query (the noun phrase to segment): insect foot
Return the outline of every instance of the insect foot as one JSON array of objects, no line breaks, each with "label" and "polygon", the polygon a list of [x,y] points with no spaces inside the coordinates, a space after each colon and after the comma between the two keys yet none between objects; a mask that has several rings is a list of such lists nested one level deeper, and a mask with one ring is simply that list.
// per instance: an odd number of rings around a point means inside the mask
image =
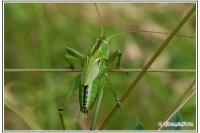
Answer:
[{"label": "insect foot", "polygon": [[58,110],[60,114],[61,113],[63,112],[63,108],[59,108]]},{"label": "insect foot", "polygon": [[119,100],[120,99],[117,99],[117,103],[120,108],[125,109],[125,107],[123,105]]},{"label": "insect foot", "polygon": [[125,73],[128,77],[129,73],[129,72],[125,72]]},{"label": "insect foot", "polygon": [[86,119],[85,118],[87,119],[88,117],[88,113],[89,112],[85,113],[81,111],[79,113],[78,119],[82,118]]}]

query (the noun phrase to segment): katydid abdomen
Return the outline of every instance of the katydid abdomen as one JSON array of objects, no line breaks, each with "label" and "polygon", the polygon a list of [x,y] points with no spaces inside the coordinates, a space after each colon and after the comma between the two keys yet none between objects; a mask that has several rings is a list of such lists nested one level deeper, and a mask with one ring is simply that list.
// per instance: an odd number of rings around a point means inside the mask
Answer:
[{"label": "katydid abdomen", "polygon": [[96,99],[98,92],[99,83],[99,79],[98,78],[96,79],[89,84],[87,85],[81,85],[79,92],[79,98],[80,106],[80,110],[83,114],[87,114],[92,108],[93,107],[96,100]]},{"label": "katydid abdomen", "polygon": [[104,79],[105,71],[105,64],[106,62],[104,58],[94,58],[94,55],[90,56],[87,56],[85,61],[86,63],[83,68],[83,71],[81,75],[81,85],[79,89],[79,100],[81,116],[86,117],[88,113],[93,107],[96,102],[96,101],[98,94],[99,89],[101,82],[100,82],[103,77]]}]

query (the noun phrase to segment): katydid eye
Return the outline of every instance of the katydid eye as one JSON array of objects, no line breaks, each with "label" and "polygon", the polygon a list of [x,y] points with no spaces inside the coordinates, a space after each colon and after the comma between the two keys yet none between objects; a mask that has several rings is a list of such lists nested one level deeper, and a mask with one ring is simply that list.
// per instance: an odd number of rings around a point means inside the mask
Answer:
[{"label": "katydid eye", "polygon": [[98,66],[100,64],[100,60],[98,60],[97,62]]}]

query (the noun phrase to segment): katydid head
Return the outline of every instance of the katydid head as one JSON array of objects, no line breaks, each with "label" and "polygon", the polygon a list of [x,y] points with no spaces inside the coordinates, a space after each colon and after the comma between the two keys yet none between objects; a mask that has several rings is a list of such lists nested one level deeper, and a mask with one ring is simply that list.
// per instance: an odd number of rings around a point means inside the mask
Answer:
[{"label": "katydid head", "polygon": [[107,59],[109,52],[109,40],[102,36],[102,37],[99,38],[96,43],[95,46],[92,51],[92,56],[93,56],[100,59],[103,58]]}]

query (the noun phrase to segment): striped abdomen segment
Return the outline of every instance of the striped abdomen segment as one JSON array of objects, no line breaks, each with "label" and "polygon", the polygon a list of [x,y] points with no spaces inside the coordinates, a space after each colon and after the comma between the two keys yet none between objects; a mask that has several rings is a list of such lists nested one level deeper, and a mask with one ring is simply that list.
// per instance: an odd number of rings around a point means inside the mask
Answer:
[{"label": "striped abdomen segment", "polygon": [[83,85],[80,87],[79,94],[80,112],[81,111],[82,113],[86,113],[87,114],[92,108],[93,107],[96,100],[96,98],[98,90],[98,85],[99,81],[97,79],[95,80],[89,84],[87,85]]},{"label": "striped abdomen segment", "polygon": [[88,85],[84,86],[83,87],[83,97],[82,98],[83,108],[87,108],[86,107],[88,100]]}]

